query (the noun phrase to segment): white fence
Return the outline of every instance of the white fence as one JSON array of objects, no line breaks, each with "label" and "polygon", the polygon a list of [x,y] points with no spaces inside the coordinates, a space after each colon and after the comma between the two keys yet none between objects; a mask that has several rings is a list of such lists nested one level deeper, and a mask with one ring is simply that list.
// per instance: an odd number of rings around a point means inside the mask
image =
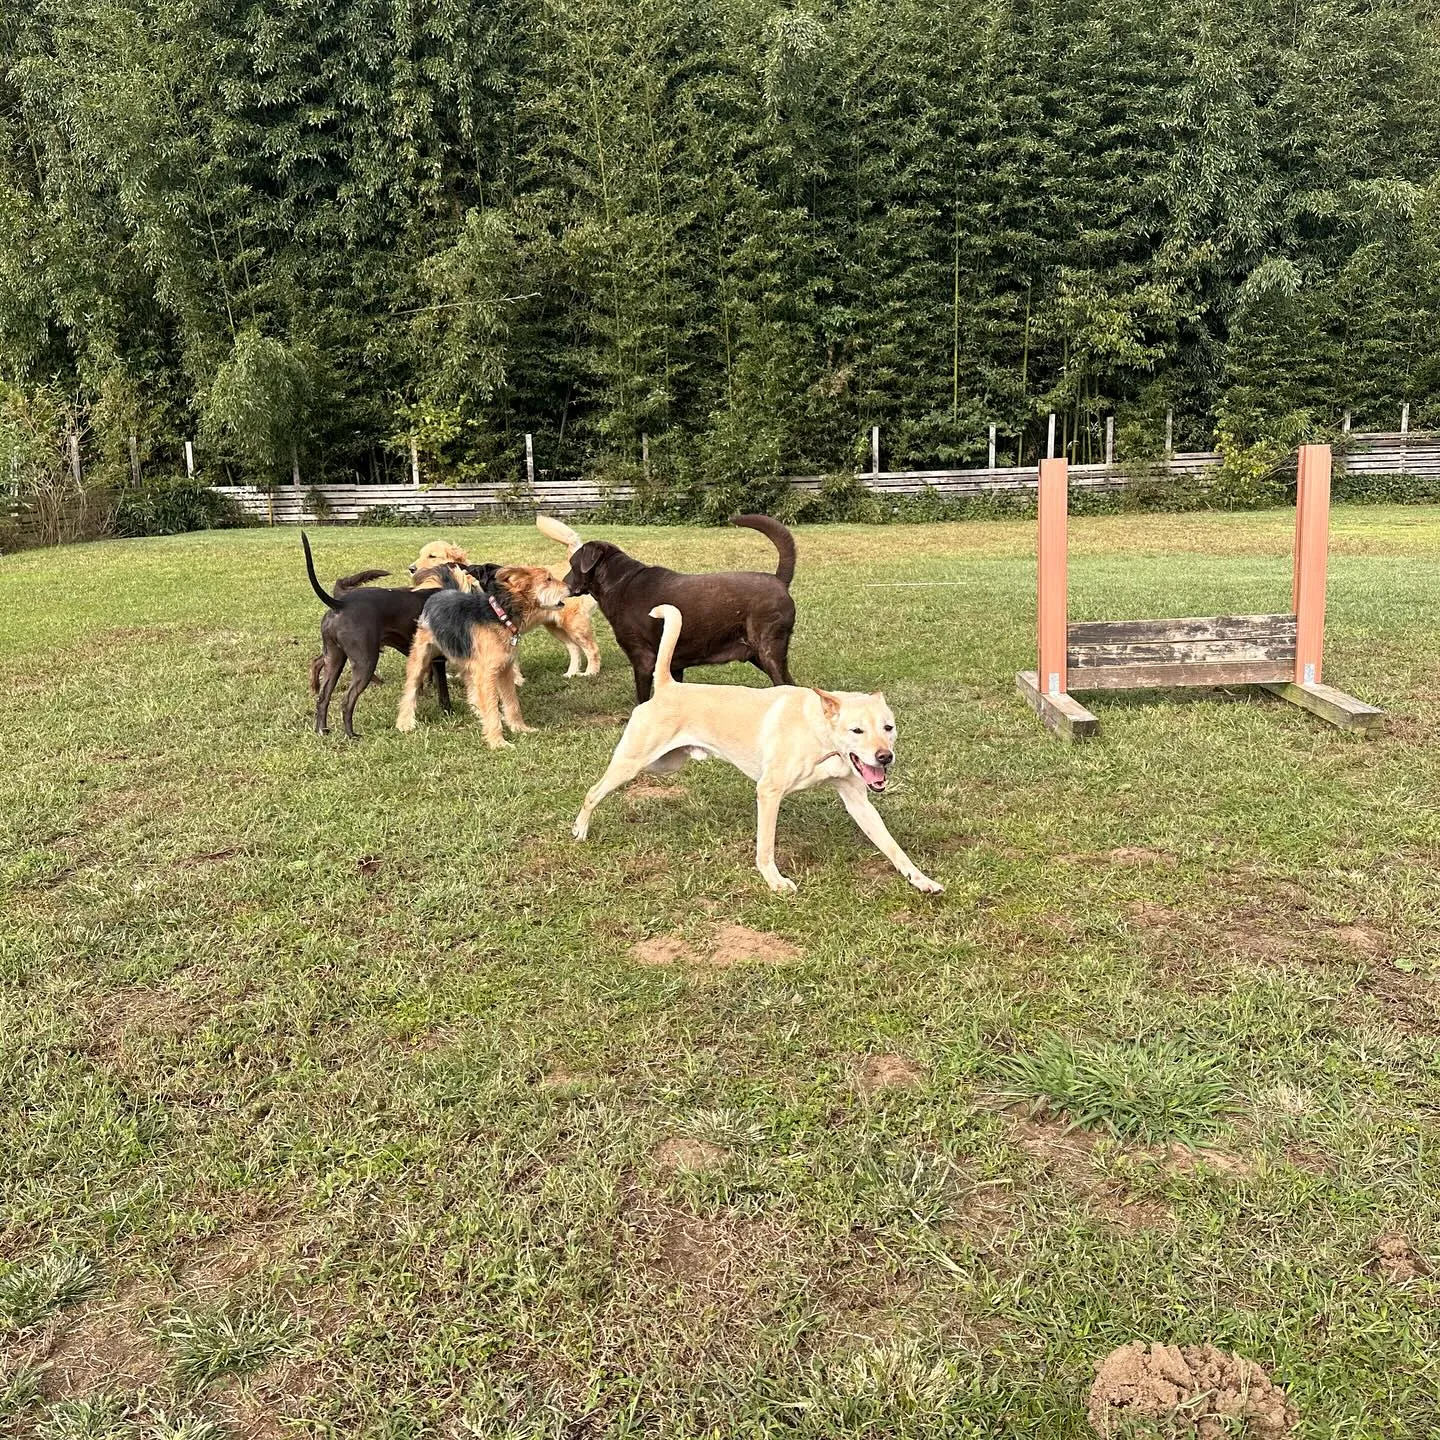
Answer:
[{"label": "white fence", "polygon": [[[319,519],[310,503],[315,492],[324,496],[330,520],[354,522],[367,510],[381,506],[404,514],[429,514],[457,522],[479,517],[546,512],[564,516],[631,499],[634,492],[628,487],[606,488],[591,481],[540,478],[533,484],[460,486],[358,485],[287,486],[268,491],[246,486],[216,487],[252,516],[277,524],[315,523]],[[857,471],[856,480],[879,494],[914,495],[929,491],[954,500],[1035,490],[1038,479],[1037,465],[1017,467],[891,472]],[[1440,435],[1396,434],[1347,435],[1336,448],[1337,468],[1349,474],[1404,475],[1440,479]],[[1188,452],[1145,463],[1071,465],[1071,488],[1101,491],[1122,489],[1141,480],[1202,476],[1218,467],[1221,456],[1214,452]],[[822,487],[824,476],[792,477],[794,487],[812,492]]]}]

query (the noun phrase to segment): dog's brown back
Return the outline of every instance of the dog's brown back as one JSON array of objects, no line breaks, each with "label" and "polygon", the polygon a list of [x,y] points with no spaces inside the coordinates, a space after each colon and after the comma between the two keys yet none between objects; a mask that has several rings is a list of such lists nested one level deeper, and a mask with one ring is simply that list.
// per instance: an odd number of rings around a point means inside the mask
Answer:
[{"label": "dog's brown back", "polygon": [[788,529],[768,516],[741,516],[732,522],[762,531],[776,544],[781,559],[776,575],[747,571],[692,575],[644,564],[608,542],[588,542],[574,551],[566,584],[573,594],[592,594],[631,663],[639,703],[650,697],[662,625],[649,614],[657,605],[670,604],[685,618],[673,669],[681,674],[688,667],[745,661],[755,665],[775,684],[794,684],[788,669],[788,649],[796,611],[787,587],[796,563],[794,541]]}]

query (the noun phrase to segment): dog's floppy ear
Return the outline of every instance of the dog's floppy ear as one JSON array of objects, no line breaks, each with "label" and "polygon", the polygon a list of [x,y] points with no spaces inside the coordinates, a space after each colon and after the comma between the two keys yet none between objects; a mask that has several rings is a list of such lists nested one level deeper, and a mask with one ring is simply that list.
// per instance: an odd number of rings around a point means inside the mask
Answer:
[{"label": "dog's floppy ear", "polygon": [[572,553],[572,567],[583,576],[588,576],[602,558],[603,552],[599,545],[594,543],[588,543],[581,546]]},{"label": "dog's floppy ear", "polygon": [[833,720],[839,715],[841,706],[838,697],[817,688],[812,687],[816,695],[820,698],[826,720]]}]

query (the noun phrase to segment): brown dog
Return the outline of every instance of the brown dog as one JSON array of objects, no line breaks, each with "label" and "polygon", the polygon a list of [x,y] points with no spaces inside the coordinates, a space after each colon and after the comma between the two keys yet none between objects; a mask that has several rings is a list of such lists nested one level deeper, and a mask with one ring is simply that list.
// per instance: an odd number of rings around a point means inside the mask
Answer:
[{"label": "brown dog", "polygon": [[481,719],[485,742],[492,748],[508,747],[501,725],[515,733],[531,731],[521,714],[512,660],[518,639],[564,605],[566,587],[542,567],[505,566],[496,571],[492,582],[477,594],[444,588],[427,600],[411,645],[396,725],[402,733],[414,730],[416,702],[423,678],[435,659],[441,657],[465,672],[469,705]]},{"label": "brown dog", "polygon": [[644,564],[607,542],[583,542],[572,529],[547,517],[537,517],[537,526],[546,534],[567,544],[571,561],[565,584],[573,595],[592,594],[632,664],[638,703],[650,699],[662,627],[651,615],[657,605],[672,605],[685,617],[671,673],[679,681],[688,667],[746,661],[760,669],[776,686],[794,684],[788,669],[788,650],[796,611],[788,589],[797,560],[794,539],[787,527],[767,515],[740,515],[731,518],[731,524],[760,531],[775,545],[780,559],[774,575],[748,571],[690,575]]},{"label": "brown dog", "polygon": [[[601,659],[590,616],[592,601],[582,597],[568,598],[559,610],[545,615],[539,623],[565,645],[569,659],[566,677],[598,675],[601,667]],[[424,546],[409,572],[413,575],[424,569],[441,565],[468,565],[468,557],[462,548],[448,541],[434,540]],[[516,685],[524,685],[517,656],[515,660]]]}]

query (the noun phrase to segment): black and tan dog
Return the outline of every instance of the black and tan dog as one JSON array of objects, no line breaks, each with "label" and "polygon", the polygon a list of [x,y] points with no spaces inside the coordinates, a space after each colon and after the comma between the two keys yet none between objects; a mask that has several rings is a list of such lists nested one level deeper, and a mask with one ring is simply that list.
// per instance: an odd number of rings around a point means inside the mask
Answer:
[{"label": "black and tan dog", "polygon": [[744,661],[755,665],[776,685],[794,684],[788,669],[788,651],[796,610],[788,589],[797,562],[794,538],[786,526],[768,516],[751,514],[732,517],[731,524],[759,531],[775,545],[780,559],[774,575],[751,571],[689,574],[647,565],[606,542],[583,542],[575,530],[547,516],[536,517],[542,533],[567,545],[571,566],[564,582],[571,593],[593,595],[632,666],[638,703],[650,698],[662,627],[651,615],[658,605],[672,605],[685,617],[671,674],[682,681],[687,667]]},{"label": "black and tan dog", "polygon": [[[315,729],[318,734],[328,734],[328,714],[332,694],[348,660],[352,676],[341,707],[345,735],[357,739],[352,719],[358,698],[374,679],[382,649],[389,647],[408,655],[423,608],[448,569],[439,568],[417,575],[415,588],[371,587],[368,582],[385,577],[388,572],[377,570],[364,571],[336,583],[333,594],[325,591],[317,579],[308,537],[301,533],[307,573],[314,592],[328,608],[321,624],[322,653],[310,665],[310,689],[316,696]],[[451,709],[443,656],[431,668],[441,706]],[[483,585],[497,567],[478,566],[464,580],[467,585]]]},{"label": "black and tan dog", "polygon": [[507,566],[497,569],[485,588],[469,593],[447,587],[431,595],[425,603],[410,651],[396,725],[404,733],[416,728],[415,706],[426,671],[438,660],[453,664],[465,673],[468,703],[481,720],[484,739],[491,748],[508,747],[501,725],[515,733],[529,732],[521,714],[513,664],[514,648],[521,636],[561,609],[568,595],[565,585],[542,567]]}]

